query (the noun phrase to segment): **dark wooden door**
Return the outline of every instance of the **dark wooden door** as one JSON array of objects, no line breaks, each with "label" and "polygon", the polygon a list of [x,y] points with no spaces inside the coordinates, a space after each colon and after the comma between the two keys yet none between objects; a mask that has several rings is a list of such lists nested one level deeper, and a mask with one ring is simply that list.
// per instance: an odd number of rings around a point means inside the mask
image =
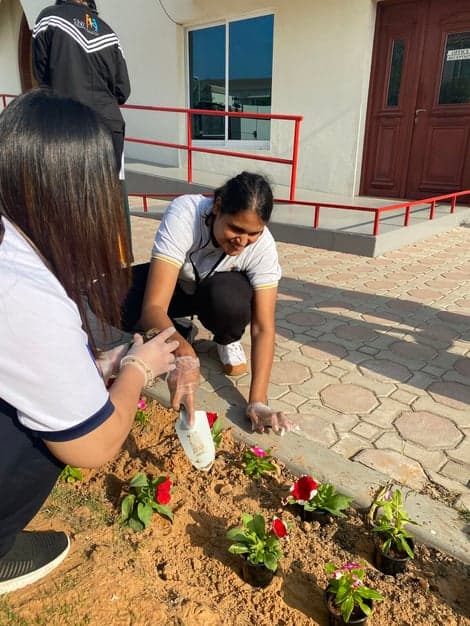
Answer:
[{"label": "dark wooden door", "polygon": [[33,76],[32,65],[32,33],[28,25],[25,15],[23,14],[20,26],[18,45],[18,58],[22,91],[27,91],[33,87],[37,87],[37,82]]},{"label": "dark wooden door", "polygon": [[361,191],[363,194],[404,198],[421,198],[470,188],[470,4],[468,0],[395,0],[378,4],[377,18],[365,145]]}]

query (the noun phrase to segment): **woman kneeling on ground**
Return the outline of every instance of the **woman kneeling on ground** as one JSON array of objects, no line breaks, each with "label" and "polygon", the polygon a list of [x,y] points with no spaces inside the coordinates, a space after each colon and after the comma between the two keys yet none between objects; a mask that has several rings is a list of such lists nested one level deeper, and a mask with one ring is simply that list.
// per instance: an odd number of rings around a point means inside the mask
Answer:
[{"label": "woman kneeling on ground", "polygon": [[[267,227],[273,207],[273,195],[269,184],[263,176],[244,172],[228,181],[209,198],[198,195],[187,195],[176,198],[166,210],[155,237],[139,326],[145,329],[164,329],[172,325],[181,330],[175,318],[196,315],[204,327],[213,333],[218,355],[227,375],[236,376],[247,372],[246,356],[240,341],[246,326],[250,323],[251,339],[251,382],[246,412],[253,428],[262,433],[266,426],[279,433],[294,427],[282,412],[273,411],[267,404],[267,391],[273,361],[275,336],[275,310],[278,284],[281,274],[275,242]],[[178,332],[172,337],[180,342],[176,352],[176,370],[168,377],[175,410],[183,403],[190,415],[194,412],[194,394],[199,378],[199,361],[186,333]],[[145,267],[140,265],[142,274],[146,273]]]},{"label": "woman kneeling on ground", "polygon": [[171,327],[144,345],[142,337],[135,334],[133,345],[122,360],[120,371],[109,392],[105,385],[90,328],[89,307],[104,324],[120,325],[121,303],[128,290],[130,270],[122,269],[121,254],[127,242],[125,218],[111,135],[97,114],[85,105],[35,89],[13,100],[0,116],[0,594],[19,589],[47,574],[65,558],[70,544],[66,533],[23,531],[48,496],[65,464],[86,468],[97,467],[112,459],[119,451],[134,422],[137,403],[143,388],[151,384],[156,376],[174,369],[176,341],[165,342],[175,331]]}]

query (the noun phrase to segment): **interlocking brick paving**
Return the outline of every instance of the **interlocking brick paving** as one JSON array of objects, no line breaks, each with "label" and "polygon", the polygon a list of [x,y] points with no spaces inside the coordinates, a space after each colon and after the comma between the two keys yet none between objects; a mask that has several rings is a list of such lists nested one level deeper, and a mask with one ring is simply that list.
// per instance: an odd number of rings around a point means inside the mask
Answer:
[{"label": "interlocking brick paving", "polygon": [[[470,501],[470,230],[462,227],[386,254],[379,258],[369,258],[284,243],[278,244],[283,275],[279,290],[275,358],[268,395],[271,406],[297,419],[301,430],[298,435],[290,435],[294,447],[298,436],[379,471],[411,487],[421,488],[429,479],[461,495],[462,503]],[[207,332],[203,330],[194,344],[202,359],[203,388],[217,400],[238,406],[248,394],[249,374],[232,380],[224,376]],[[132,216],[134,253],[138,263],[148,259],[158,221]],[[249,353],[249,336],[247,332],[242,340]]]}]

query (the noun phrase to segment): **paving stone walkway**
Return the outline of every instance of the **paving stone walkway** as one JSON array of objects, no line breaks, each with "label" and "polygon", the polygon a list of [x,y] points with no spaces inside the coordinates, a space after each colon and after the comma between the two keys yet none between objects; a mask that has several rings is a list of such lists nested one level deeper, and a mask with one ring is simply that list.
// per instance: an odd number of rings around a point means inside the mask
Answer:
[{"label": "paving stone walkway", "polygon": [[[461,227],[374,259],[283,243],[278,244],[283,275],[279,290],[275,358],[269,390],[270,405],[291,415],[300,426],[300,437],[389,476],[413,489],[421,490],[429,480],[459,495],[457,506],[470,509],[470,228]],[[249,374],[233,379],[224,375],[208,333],[201,327],[195,345],[201,360],[202,390],[231,406],[243,406],[249,387]],[[157,221],[132,216],[134,247],[137,262],[148,260]],[[249,352],[249,337],[247,333],[242,341]]]}]

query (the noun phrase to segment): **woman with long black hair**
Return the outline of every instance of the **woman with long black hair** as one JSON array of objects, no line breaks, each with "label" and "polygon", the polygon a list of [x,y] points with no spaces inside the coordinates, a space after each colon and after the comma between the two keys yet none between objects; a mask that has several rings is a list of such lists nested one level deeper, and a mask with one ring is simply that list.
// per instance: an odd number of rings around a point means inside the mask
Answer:
[{"label": "woman with long black hair", "polygon": [[120,327],[121,307],[129,287],[130,269],[122,266],[121,257],[128,255],[120,188],[111,134],[95,111],[74,100],[62,98],[40,89],[15,98],[0,116],[0,594],[16,590],[44,576],[62,561],[69,548],[69,538],[62,532],[29,532],[24,530],[46,499],[64,465],[98,467],[115,456],[129,433],[142,389],[151,384],[156,376],[173,370],[177,341],[166,341],[175,329],[169,328],[144,345],[141,335],[135,335],[132,348],[121,350],[120,370],[109,392],[102,375],[104,360],[100,358],[89,320],[98,320],[105,337],[110,324]]}]

